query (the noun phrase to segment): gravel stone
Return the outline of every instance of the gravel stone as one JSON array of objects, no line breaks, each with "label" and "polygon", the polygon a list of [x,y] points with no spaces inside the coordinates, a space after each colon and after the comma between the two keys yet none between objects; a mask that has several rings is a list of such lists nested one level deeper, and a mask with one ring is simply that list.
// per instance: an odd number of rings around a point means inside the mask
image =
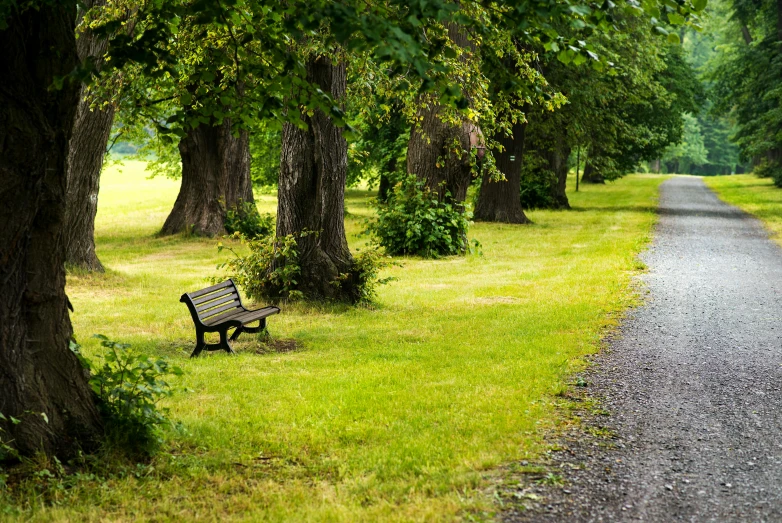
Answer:
[{"label": "gravel stone", "polygon": [[540,464],[564,478],[565,485],[544,485],[535,474],[519,473],[519,484],[502,491],[504,521],[782,521],[782,268],[782,250],[770,240],[760,221],[719,200],[697,177],[673,177],[661,186],[658,226],[650,249],[641,257],[650,269],[642,278],[648,292],[643,305],[629,314],[605,350],[593,359],[594,365],[580,376],[589,386],[571,388],[568,397],[582,421],[560,435],[547,462]]}]

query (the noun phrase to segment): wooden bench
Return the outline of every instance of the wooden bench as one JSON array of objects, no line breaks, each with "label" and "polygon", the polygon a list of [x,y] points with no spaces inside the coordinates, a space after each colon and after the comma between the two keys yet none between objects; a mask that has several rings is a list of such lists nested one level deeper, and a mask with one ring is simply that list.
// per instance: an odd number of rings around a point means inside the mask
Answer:
[{"label": "wooden bench", "polygon": [[[190,358],[195,357],[203,351],[224,350],[229,353],[234,354],[230,342],[236,340],[241,333],[246,332],[253,333],[263,331],[266,327],[266,317],[280,313],[279,307],[269,306],[255,310],[249,310],[244,307],[235,284],[230,279],[221,283],[196,291],[182,295],[179,301],[186,304],[190,312],[196,328],[196,346]],[[208,332],[220,332],[220,342],[215,344],[205,344],[204,334]],[[259,320],[259,325],[255,327],[248,327],[247,325]],[[228,332],[229,328],[236,328],[232,335],[228,339]]]}]

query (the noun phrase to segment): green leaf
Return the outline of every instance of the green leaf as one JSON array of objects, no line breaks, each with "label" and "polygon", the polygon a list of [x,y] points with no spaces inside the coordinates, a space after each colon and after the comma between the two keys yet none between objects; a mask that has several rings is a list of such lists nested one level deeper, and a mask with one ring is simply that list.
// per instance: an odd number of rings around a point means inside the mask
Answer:
[{"label": "green leaf", "polygon": [[673,44],[678,44],[680,43],[680,39],[677,33],[669,33],[667,36],[668,43],[669,42]]},{"label": "green leaf", "polygon": [[685,23],[685,18],[681,15],[677,13],[673,12],[667,14],[669,20],[671,24],[676,25],[681,25]]}]

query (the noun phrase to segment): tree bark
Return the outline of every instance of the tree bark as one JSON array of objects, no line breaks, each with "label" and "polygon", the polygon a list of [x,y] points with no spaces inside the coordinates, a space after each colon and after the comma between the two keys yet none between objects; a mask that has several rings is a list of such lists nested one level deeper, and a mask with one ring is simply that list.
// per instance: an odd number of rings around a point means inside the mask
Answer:
[{"label": "tree bark", "polygon": [[[445,110],[436,100],[431,100],[423,108],[419,109],[417,122],[411,131],[407,159],[407,172],[423,180],[428,188],[437,193],[441,201],[447,193],[454,202],[460,203],[465,200],[471,180],[470,152],[471,144],[470,135],[474,128],[465,119],[458,125],[444,121]],[[465,49],[474,50],[474,45],[470,41],[464,29],[452,22],[448,27],[449,36],[456,45]]]},{"label": "tree bark", "polygon": [[583,184],[584,183],[601,184],[605,184],[605,180],[603,176],[599,171],[595,169],[592,163],[587,160],[581,180]]},{"label": "tree bark", "polygon": [[568,171],[568,166],[567,164],[570,153],[570,148],[561,137],[555,143],[544,155],[547,160],[550,169],[555,175],[555,182],[551,186],[551,197],[556,208],[561,209],[570,209],[569,202],[566,193],[566,186]]},{"label": "tree bark", "polygon": [[221,125],[200,125],[194,129],[190,129],[178,145],[182,163],[182,180],[179,194],[173,208],[160,233],[164,235],[186,232],[204,236],[225,235],[225,219],[227,210],[237,208],[242,201],[254,203],[250,170],[249,133],[243,129],[237,138],[232,135],[230,119],[225,119]]},{"label": "tree bark", "polygon": [[520,195],[520,182],[526,124],[519,122],[513,125],[512,136],[504,136],[499,140],[504,150],[494,154],[497,164],[497,168],[505,175],[506,181],[492,181],[488,173],[484,173],[474,215],[475,220],[482,221],[525,224],[530,223],[521,206]]},{"label": "tree bark", "polygon": [[[392,188],[389,176],[385,173],[381,173],[380,176],[378,192],[378,200],[381,202],[387,202]],[[396,161],[394,158],[393,162],[395,165]]]},{"label": "tree bark", "polygon": [[47,3],[10,15],[7,29],[0,31],[0,136],[0,222],[0,281],[0,413],[23,420],[17,425],[0,421],[1,437],[25,456],[40,452],[66,455],[80,448],[88,450],[101,434],[101,422],[84,369],[68,346],[72,333],[65,290],[65,246],[63,232],[66,201],[68,145],[78,101],[78,86],[66,82],[62,89],[50,89],[54,78],[66,76],[77,64],[75,36],[76,5],[66,3]]},{"label": "tree bark", "polygon": [[[317,109],[311,116],[303,116],[307,130],[288,123],[283,126],[280,176],[278,190],[277,237],[296,234],[301,274],[298,280],[298,289],[309,299],[330,299],[353,302],[358,299],[351,273],[354,264],[347,242],[344,225],[344,195],[347,171],[347,144],[341,128],[336,126],[328,115]],[[344,63],[334,65],[329,57],[310,57],[307,63],[307,80],[340,101],[346,95],[346,67]],[[342,275],[349,275],[340,285],[335,285]],[[300,236],[303,231],[312,231],[316,233]]]},{"label": "tree bark", "polygon": [[471,180],[471,167],[469,161],[470,139],[470,130],[468,125],[464,123],[456,126],[442,120],[443,108],[434,101],[428,106],[418,111],[418,123],[412,130],[408,148],[407,163],[408,173],[414,174],[424,181],[426,186],[438,195],[441,200],[448,194],[454,202],[464,202]]},{"label": "tree bark", "polygon": [[[98,258],[95,250],[94,231],[97,208],[100,176],[114,115],[114,107],[110,105],[103,110],[90,108],[90,102],[86,99],[87,89],[83,84],[80,89],[78,105],[72,134],[69,145],[68,164],[68,183],[65,226],[66,263],[90,271],[103,272],[104,268]],[[96,67],[100,68],[108,43],[105,38],[98,38],[89,30],[85,30],[79,37],[76,42],[79,59],[83,62],[89,58],[93,59]],[[105,0],[87,1],[79,14],[78,25],[86,12],[93,6],[105,5]]]}]

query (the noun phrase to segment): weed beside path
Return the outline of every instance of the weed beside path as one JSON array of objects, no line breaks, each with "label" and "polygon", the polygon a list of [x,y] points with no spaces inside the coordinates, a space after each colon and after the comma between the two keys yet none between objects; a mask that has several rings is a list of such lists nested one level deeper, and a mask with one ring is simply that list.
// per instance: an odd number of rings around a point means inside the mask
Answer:
[{"label": "weed beside path", "polygon": [[[46,509],[32,501],[25,509],[32,520],[92,520],[449,521],[468,516],[487,517],[495,510],[488,490],[493,472],[505,462],[535,457],[542,450],[542,433],[555,419],[550,398],[565,388],[569,374],[582,366],[582,357],[596,350],[602,333],[616,322],[617,314],[632,303],[630,280],[640,267],[635,257],[647,242],[654,222],[658,184],[665,178],[637,175],[606,186],[583,186],[580,193],[569,192],[574,212],[529,212],[534,226],[475,224],[468,235],[481,241],[483,254],[437,260],[399,259],[404,265],[386,271],[399,280],[381,289],[374,308],[289,305],[269,321],[273,337],[296,342],[294,351],[265,350],[251,335],[238,345],[236,358],[219,353],[188,361],[194,335],[189,313],[177,300],[183,292],[203,287],[225,254],[217,255],[217,240],[154,236],[175,198],[179,182],[162,179],[146,180],[139,164],[129,164],[122,174],[110,170],[103,178],[97,228],[98,255],[110,272],[101,276],[70,275],[68,286],[76,335],[92,357],[98,349],[89,336],[100,332],[149,354],[170,356],[186,373],[175,385],[193,390],[168,399],[172,419],[182,423],[187,433],[169,433],[165,451],[137,474],[116,475],[106,481],[84,478]],[[368,192],[350,191],[346,224],[352,248],[367,241],[357,235],[370,212]],[[274,211],[274,197],[262,195],[258,206],[262,212]]]}]

